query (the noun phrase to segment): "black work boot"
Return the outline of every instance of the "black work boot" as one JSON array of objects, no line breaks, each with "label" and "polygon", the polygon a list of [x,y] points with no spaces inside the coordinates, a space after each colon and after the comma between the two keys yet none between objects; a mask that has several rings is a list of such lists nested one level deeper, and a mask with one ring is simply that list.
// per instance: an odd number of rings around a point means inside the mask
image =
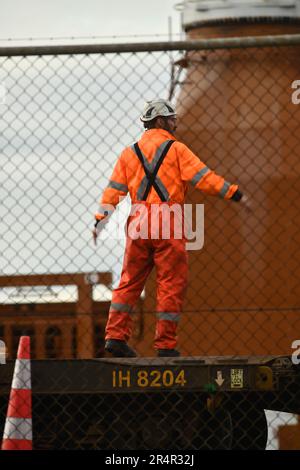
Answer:
[{"label": "black work boot", "polygon": [[157,355],[159,356],[157,357],[176,357],[180,356],[180,352],[174,349],[158,349]]},{"label": "black work boot", "polygon": [[133,349],[129,347],[125,341],[116,339],[109,339],[105,342],[105,346],[104,349],[112,354],[113,357],[136,357],[137,355]]}]

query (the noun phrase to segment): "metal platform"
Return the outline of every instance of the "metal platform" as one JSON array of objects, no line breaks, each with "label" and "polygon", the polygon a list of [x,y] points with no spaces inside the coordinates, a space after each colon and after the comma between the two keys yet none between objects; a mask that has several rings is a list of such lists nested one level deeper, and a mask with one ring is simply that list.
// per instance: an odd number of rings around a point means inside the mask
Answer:
[{"label": "metal platform", "polygon": [[[163,358],[107,358],[83,360],[58,360],[54,359],[44,360],[32,360],[32,383],[33,393],[109,393],[170,391],[174,390],[208,392],[260,391],[279,392],[282,388],[295,383],[300,383],[300,368],[294,365],[289,356],[199,356],[195,357]],[[7,393],[10,389],[13,371],[14,361],[10,361],[6,364],[0,366],[0,393]]]},{"label": "metal platform", "polygon": [[[200,357],[112,359],[108,358],[83,360],[32,360],[33,421],[35,434],[34,443],[36,449],[170,449],[266,449],[268,430],[264,409],[300,413],[300,368],[292,363],[289,356],[236,356]],[[15,361],[10,361],[5,365],[0,365],[0,425],[4,423]]]}]

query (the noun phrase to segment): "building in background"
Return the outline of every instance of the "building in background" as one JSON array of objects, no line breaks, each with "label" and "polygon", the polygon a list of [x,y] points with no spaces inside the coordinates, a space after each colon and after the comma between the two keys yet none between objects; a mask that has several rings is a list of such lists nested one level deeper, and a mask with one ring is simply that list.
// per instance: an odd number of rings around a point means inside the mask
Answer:
[{"label": "building in background", "polygon": [[31,338],[32,357],[36,359],[53,358],[84,358],[101,357],[104,353],[104,331],[111,298],[111,273],[98,273],[86,274],[77,273],[75,274],[54,274],[19,276],[0,276],[0,337],[5,342],[7,357],[9,359],[15,358],[20,336],[27,335]]}]

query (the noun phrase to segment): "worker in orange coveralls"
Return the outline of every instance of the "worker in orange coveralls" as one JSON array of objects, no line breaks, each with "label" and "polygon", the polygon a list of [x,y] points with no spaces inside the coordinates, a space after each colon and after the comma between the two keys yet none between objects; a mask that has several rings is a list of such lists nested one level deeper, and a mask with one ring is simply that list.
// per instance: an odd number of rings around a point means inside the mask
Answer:
[{"label": "worker in orange coveralls", "polygon": [[[230,184],[211,170],[184,144],[176,140],[174,133],[176,129],[176,113],[172,104],[166,100],[158,99],[146,103],[141,119],[146,130],[138,142],[124,149],[115,166],[109,183],[102,196],[99,209],[95,215],[96,221],[93,234],[95,244],[98,235],[119,201],[129,192],[133,204],[140,204],[145,210],[129,216],[127,224],[138,221],[142,225],[141,213],[148,213],[154,205],[171,205],[176,203],[183,206],[188,182],[204,193],[235,201],[246,200],[237,185]],[[154,345],[159,357],[179,356],[176,332],[186,290],[188,266],[185,237],[176,238],[172,229],[168,240],[161,236],[147,237],[131,237],[128,230],[126,241],[126,247],[121,277],[119,285],[113,292],[108,321],[106,326],[105,349],[115,357],[135,357],[136,353],[127,343],[132,333],[132,311],[141,294],[148,276],[155,265],[157,275],[157,318]],[[160,222],[164,225],[164,220],[160,218]]]}]

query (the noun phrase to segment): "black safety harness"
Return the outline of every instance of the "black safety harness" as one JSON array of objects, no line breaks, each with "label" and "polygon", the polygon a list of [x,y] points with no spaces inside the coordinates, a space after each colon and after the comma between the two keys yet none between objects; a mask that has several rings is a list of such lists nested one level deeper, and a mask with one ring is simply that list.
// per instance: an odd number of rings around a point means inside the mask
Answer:
[{"label": "black safety harness", "polygon": [[151,187],[153,186],[156,192],[160,198],[162,202],[166,202],[167,200],[162,192],[159,187],[156,181],[156,177],[160,167],[169,150],[171,146],[175,141],[173,140],[169,140],[160,157],[155,167],[152,172],[145,165],[142,153],[137,142],[134,145],[135,152],[141,163],[145,172],[148,182],[144,193],[141,200],[146,201],[150,191]]}]

